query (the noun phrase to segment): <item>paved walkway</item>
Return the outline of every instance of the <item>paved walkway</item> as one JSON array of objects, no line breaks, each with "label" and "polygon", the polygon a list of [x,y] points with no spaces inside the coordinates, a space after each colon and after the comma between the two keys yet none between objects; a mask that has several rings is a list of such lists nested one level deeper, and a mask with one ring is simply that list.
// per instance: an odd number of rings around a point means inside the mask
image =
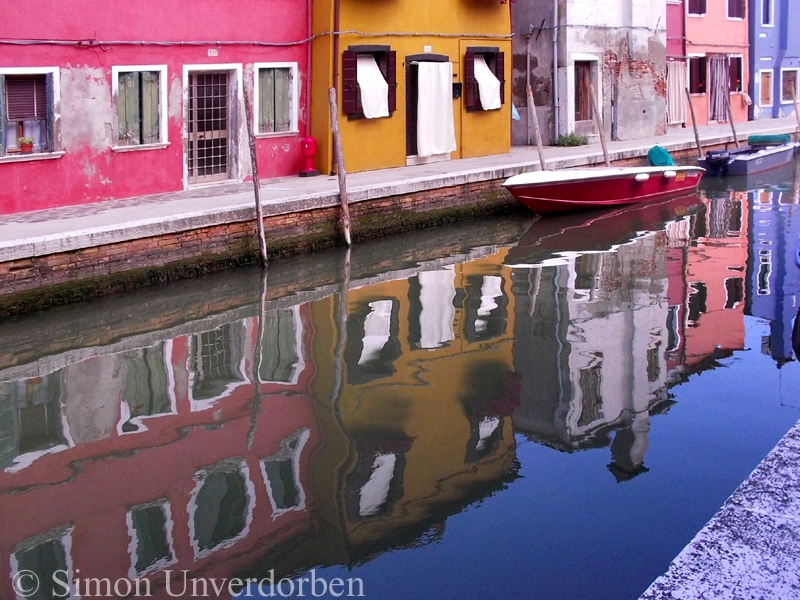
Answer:
[{"label": "paved walkway", "polygon": [[787,600],[800,598],[800,463],[800,422],[786,435],[728,500],[718,512],[671,564],[667,573],[656,580],[642,596],[640,600],[679,600],[718,599]]},{"label": "paved walkway", "polygon": [[[252,184],[236,183],[203,187],[177,192],[0,216],[0,262],[73,250],[197,228],[254,219]],[[362,200],[471,182],[505,178],[524,171],[537,169],[539,155],[534,147],[514,147],[508,154],[349,174],[347,180],[349,202],[354,203]],[[265,180],[261,185],[261,197],[266,215],[282,214],[339,204],[337,177],[325,176],[302,178],[294,176]],[[657,143],[673,152],[694,148],[695,144],[692,129],[677,129],[664,136],[624,142],[609,142],[609,156],[613,160],[645,156],[648,149]],[[601,145],[597,143],[587,146],[568,148],[546,147],[544,153],[548,168],[562,168],[603,163]],[[737,124],[737,132],[742,140],[750,133],[777,133],[795,131],[798,126],[794,117]],[[721,144],[733,140],[728,124],[700,128],[703,145]]]}]

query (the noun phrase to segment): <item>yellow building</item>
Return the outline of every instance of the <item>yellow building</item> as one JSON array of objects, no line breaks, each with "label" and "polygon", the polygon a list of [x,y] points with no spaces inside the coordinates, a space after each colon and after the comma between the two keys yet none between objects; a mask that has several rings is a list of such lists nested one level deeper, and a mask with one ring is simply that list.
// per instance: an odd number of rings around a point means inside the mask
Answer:
[{"label": "yellow building", "polygon": [[[347,316],[345,331],[339,326],[341,294],[314,303],[314,342],[317,370],[313,385],[325,447],[312,460],[312,476],[321,541],[308,551],[317,553],[312,562],[326,564],[357,562],[374,553],[412,539],[432,526],[442,523],[456,508],[477,501],[509,481],[516,448],[510,415],[519,403],[519,377],[514,373],[512,356],[514,301],[510,291],[510,269],[501,265],[505,250],[484,258],[362,287],[351,286],[345,297]],[[324,358],[336,354],[339,347],[340,368]]]},{"label": "yellow building", "polygon": [[317,168],[324,173],[333,172],[333,149],[329,89],[336,88],[338,117],[346,169],[352,172],[503,153],[510,150],[511,93],[509,88],[511,45],[509,5],[496,0],[446,0],[442,2],[403,0],[315,0],[312,7],[314,40],[312,45],[311,130],[318,143]]}]

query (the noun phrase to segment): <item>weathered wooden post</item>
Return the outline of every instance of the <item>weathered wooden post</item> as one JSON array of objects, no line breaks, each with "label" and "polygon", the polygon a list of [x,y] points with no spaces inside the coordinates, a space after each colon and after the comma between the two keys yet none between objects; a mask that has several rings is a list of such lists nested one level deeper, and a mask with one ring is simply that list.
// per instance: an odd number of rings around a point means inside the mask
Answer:
[{"label": "weathered wooden post", "polygon": [[689,107],[692,120],[692,124],[697,148],[699,157],[701,158],[703,157],[703,153],[701,144],[693,105],[690,92],[688,88],[685,88],[685,91]]},{"label": "weathered wooden post", "polygon": [[791,93],[794,106],[794,110],[796,118],[798,125],[798,133],[800,133],[800,104],[798,101],[794,87],[791,88]]},{"label": "weathered wooden post", "polygon": [[593,84],[589,84],[589,93],[590,93],[593,110],[595,123],[598,129],[606,167],[610,167],[610,161],[606,145],[606,142],[603,124],[600,114],[597,97],[594,89]]},{"label": "weathered wooden post", "polygon": [[528,104],[530,116],[530,118],[533,124],[536,144],[539,157],[540,170],[542,171],[546,170],[546,166],[543,151],[540,132],[539,124],[532,92],[531,85],[526,86]]},{"label": "weathered wooden post", "polygon": [[339,129],[337,97],[335,88],[329,88],[329,98],[331,125],[333,136],[334,150],[339,187],[339,193],[342,210],[342,220],[345,238],[347,246],[351,246],[351,236],[350,232],[351,226],[347,197],[346,180],[346,175],[341,137]]},{"label": "weathered wooden post", "polygon": [[268,267],[268,262],[263,221],[263,212],[260,197],[260,189],[256,151],[252,120],[252,114],[250,102],[250,87],[247,79],[245,77],[244,88],[244,105],[246,125],[247,128],[253,180],[256,213],[257,229],[259,237],[259,248],[263,268]]},{"label": "weathered wooden post", "polygon": [[729,92],[724,93],[726,108],[734,141],[737,148],[741,146],[740,145],[735,127],[730,101]]}]

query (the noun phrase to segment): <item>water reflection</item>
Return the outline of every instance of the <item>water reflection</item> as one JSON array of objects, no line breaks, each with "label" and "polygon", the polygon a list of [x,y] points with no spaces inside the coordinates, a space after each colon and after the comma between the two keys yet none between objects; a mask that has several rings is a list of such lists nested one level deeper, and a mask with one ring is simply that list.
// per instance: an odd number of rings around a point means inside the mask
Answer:
[{"label": "water reflection", "polygon": [[266,287],[250,272],[185,283],[8,323],[0,331],[7,352],[0,354],[0,515],[18,515],[0,525],[0,550],[5,557],[0,596],[13,598],[12,578],[27,569],[50,583],[56,571],[90,577],[149,578],[156,597],[167,597],[164,571],[186,571],[193,577],[252,577],[296,575],[316,566],[357,566],[396,548],[427,546],[442,540],[450,517],[509,486],[518,478],[517,442],[526,439],[563,452],[608,448],[604,477],[613,482],[647,479],[651,421],[674,404],[671,389],[745,347],[745,314],[770,320],[770,333],[761,346],[780,366],[795,359],[798,345],[796,313],[800,268],[793,259],[799,235],[796,176],[791,180],[744,190],[717,187],[706,194],[621,210],[537,221],[510,220],[369,245],[343,257],[338,252],[272,268]]}]

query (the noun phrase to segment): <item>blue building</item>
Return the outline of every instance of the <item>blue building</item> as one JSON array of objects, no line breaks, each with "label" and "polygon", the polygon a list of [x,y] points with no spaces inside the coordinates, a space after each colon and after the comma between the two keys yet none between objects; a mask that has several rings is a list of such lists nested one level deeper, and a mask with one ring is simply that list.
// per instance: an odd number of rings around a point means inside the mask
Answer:
[{"label": "blue building", "polygon": [[749,113],[749,119],[772,118],[793,114],[794,109],[792,89],[796,98],[800,99],[799,77],[800,37],[796,29],[800,24],[800,3],[796,0],[750,0],[749,20],[750,26],[750,81],[748,90],[752,100]]}]

